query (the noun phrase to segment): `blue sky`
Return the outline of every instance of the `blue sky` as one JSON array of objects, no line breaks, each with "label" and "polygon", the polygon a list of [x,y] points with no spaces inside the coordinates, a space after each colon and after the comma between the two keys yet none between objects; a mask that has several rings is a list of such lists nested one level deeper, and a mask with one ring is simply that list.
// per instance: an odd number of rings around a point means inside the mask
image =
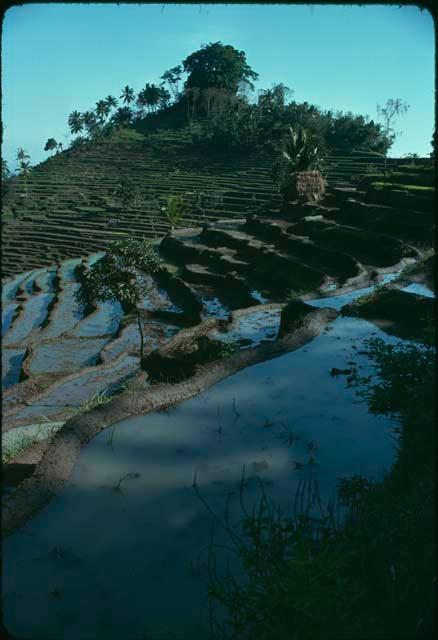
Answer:
[{"label": "blue sky", "polygon": [[202,44],[219,40],[246,52],[248,64],[259,74],[257,89],[270,87],[273,83],[282,82],[294,90],[293,99],[313,103],[324,109],[343,110],[376,118],[376,104],[398,97],[410,105],[408,113],[397,120],[396,129],[403,132],[389,155],[400,156],[411,151],[428,156],[434,124],[434,92],[435,88],[434,25],[430,13],[415,6],[290,5],[256,4],[227,5],[189,4],[94,4],[31,4],[8,8],[2,26],[2,118],[4,130],[3,156],[12,170],[16,168],[15,153],[20,145],[29,151],[32,165],[48,157],[43,150],[47,138],[52,137],[66,144],[70,138],[66,119],[73,109],[84,111],[109,94],[119,96],[126,83],[138,91],[148,82],[157,82],[164,71],[178,64]]}]

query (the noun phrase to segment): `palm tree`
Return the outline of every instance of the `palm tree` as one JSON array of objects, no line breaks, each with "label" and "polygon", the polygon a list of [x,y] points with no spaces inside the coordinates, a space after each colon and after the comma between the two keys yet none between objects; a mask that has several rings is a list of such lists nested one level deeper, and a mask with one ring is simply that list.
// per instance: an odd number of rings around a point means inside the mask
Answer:
[{"label": "palm tree", "polygon": [[124,103],[125,104],[129,105],[135,98],[135,93],[133,89],[127,85],[126,85],[122,92],[122,94],[119,99],[122,99]]},{"label": "palm tree", "polygon": [[110,95],[108,95],[105,100],[105,101],[109,108],[114,108],[118,106],[118,102],[116,98],[114,96]]},{"label": "palm tree", "polygon": [[140,111],[143,112],[143,109],[148,106],[148,97],[147,97],[145,89],[142,89],[138,94],[136,104]]},{"label": "palm tree", "polygon": [[130,123],[132,119],[132,110],[128,107],[119,107],[115,113],[112,118],[113,121],[116,126],[121,126],[126,125]]},{"label": "palm tree", "polygon": [[97,121],[96,114],[92,111],[86,111],[83,115],[83,123],[85,127],[90,138],[96,134],[98,128],[97,125]]},{"label": "palm tree", "polygon": [[110,108],[105,100],[100,100],[96,103],[96,107],[95,111],[98,118],[103,122],[105,118],[109,113],[110,112]]},{"label": "palm tree", "polygon": [[68,124],[72,134],[76,134],[82,131],[84,126],[83,117],[81,113],[76,110],[69,115],[68,120]]},{"label": "palm tree", "polygon": [[30,159],[30,155],[28,154],[26,150],[20,147],[21,148],[18,148],[16,157],[19,162],[22,163]]}]

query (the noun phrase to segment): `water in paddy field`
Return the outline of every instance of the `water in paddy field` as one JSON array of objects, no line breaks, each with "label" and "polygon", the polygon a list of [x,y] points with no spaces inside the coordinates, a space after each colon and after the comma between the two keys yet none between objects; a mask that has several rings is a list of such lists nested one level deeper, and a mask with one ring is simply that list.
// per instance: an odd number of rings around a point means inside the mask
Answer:
[{"label": "water in paddy field", "polygon": [[239,340],[244,340],[248,342],[242,348],[254,347],[265,341],[272,341],[276,339],[278,334],[280,323],[281,313],[281,309],[272,309],[270,310],[261,310],[246,314],[237,319],[233,328],[227,332],[213,331],[210,335],[214,338],[226,342],[235,342]]},{"label": "water in paddy field", "polygon": [[99,260],[105,255],[105,252],[101,251],[103,252],[98,252],[90,255],[88,258],[88,265],[91,266],[97,262]]},{"label": "water in paddy field", "polygon": [[2,347],[2,389],[4,390],[18,383],[22,364],[26,350],[25,348],[12,348]]},{"label": "water in paddy field", "polygon": [[63,288],[59,295],[58,301],[52,311],[49,325],[44,328],[41,335],[42,338],[55,338],[75,327],[83,317],[83,307],[76,301],[75,294],[80,287],[79,283],[75,283],[70,281],[62,281]]},{"label": "water in paddy field", "polygon": [[403,291],[431,298],[435,298],[435,293],[429,288],[423,284],[416,283],[412,283],[402,289]]},{"label": "water in paddy field", "polygon": [[18,307],[18,303],[9,303],[3,307],[2,312],[2,337],[8,331],[11,325],[13,317],[15,312]]},{"label": "water in paddy field", "polygon": [[69,338],[60,338],[53,342],[43,343],[34,347],[34,353],[30,365],[29,370],[32,375],[43,373],[56,373],[76,371],[86,367],[96,365],[101,350],[108,342],[109,338],[93,338],[89,339]]},{"label": "water in paddy field", "polygon": [[[311,342],[296,351],[244,369],[194,397],[166,411],[130,418],[110,427],[93,439],[81,452],[65,489],[24,527],[6,538],[3,545],[3,606],[5,627],[15,636],[33,638],[155,638],[204,639],[207,635],[206,589],[199,577],[190,570],[191,563],[205,572],[206,553],[210,532],[210,517],[191,486],[196,471],[199,492],[219,517],[223,517],[227,493],[235,492],[230,501],[230,520],[234,523],[243,518],[238,496],[242,471],[245,464],[244,499],[248,509],[260,495],[256,478],[261,479],[269,496],[290,513],[298,482],[308,473],[312,455],[323,500],[331,496],[338,477],[359,472],[378,480],[394,461],[393,421],[370,414],[353,389],[347,388],[344,376],[330,376],[331,368],[344,369],[363,364],[362,375],[371,372],[370,364],[358,345],[368,338],[377,336],[392,344],[402,343],[359,318],[338,318]],[[215,542],[231,543],[216,527]],[[224,558],[218,550],[219,572],[224,566]]]},{"label": "water in paddy field", "polygon": [[28,337],[32,330],[38,328],[43,322],[47,315],[47,309],[49,304],[53,298],[53,294],[49,293],[41,293],[41,294],[33,296],[27,300],[21,313],[3,339],[3,345],[18,343]]},{"label": "water in paddy field", "polygon": [[102,393],[111,386],[119,384],[138,370],[139,364],[139,358],[130,355],[126,355],[119,360],[103,368],[89,369],[85,368],[81,373],[62,379],[59,385],[49,388],[46,393],[39,396],[37,401],[27,406],[20,408],[13,416],[18,419],[34,419],[42,416],[53,417],[63,413],[65,409],[81,409],[86,402],[92,399],[95,394]]},{"label": "water in paddy field", "polygon": [[[306,300],[305,302],[310,305],[316,307],[330,307],[339,310],[345,305],[349,304],[359,298],[372,292],[376,289],[376,285],[373,285],[352,291],[350,293],[342,294],[338,296],[330,296],[318,299]],[[400,269],[399,271],[387,274],[385,274],[377,284],[377,286],[389,283],[395,279],[400,275],[401,271]]]},{"label": "water in paddy field", "polygon": [[203,307],[203,320],[212,317],[222,319],[228,319],[230,312],[230,308],[223,304],[221,300],[217,297],[213,296],[204,296],[201,298]]},{"label": "water in paddy field", "polygon": [[74,328],[71,332],[71,335],[85,337],[97,336],[116,333],[123,315],[123,311],[120,302],[109,302],[99,303],[96,311],[82,319]]},{"label": "water in paddy field", "polygon": [[15,296],[18,287],[26,278],[30,274],[36,272],[34,271],[28,271],[13,277],[2,284],[2,292],[1,299],[3,303],[13,300]]}]

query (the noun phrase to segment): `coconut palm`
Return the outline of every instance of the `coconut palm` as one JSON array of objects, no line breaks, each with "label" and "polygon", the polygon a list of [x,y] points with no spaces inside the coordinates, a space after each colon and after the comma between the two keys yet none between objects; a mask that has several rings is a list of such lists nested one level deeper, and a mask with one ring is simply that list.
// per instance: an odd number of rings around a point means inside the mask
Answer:
[{"label": "coconut palm", "polygon": [[10,170],[9,170],[7,161],[3,159],[2,159],[1,163],[2,173],[2,180],[4,180],[8,178],[10,174]]},{"label": "coconut palm", "polygon": [[110,109],[114,107],[114,108],[118,106],[118,102],[116,98],[114,96],[110,95],[108,95],[105,99],[106,104],[107,104]]},{"label": "coconut palm", "polygon": [[98,129],[97,122],[96,114],[92,111],[86,111],[83,115],[83,123],[88,134],[90,138],[96,134]]},{"label": "coconut palm", "polygon": [[135,100],[135,93],[133,89],[127,85],[126,85],[121,94],[120,99],[122,99],[124,103],[128,105]]},{"label": "coconut palm", "polygon": [[30,159],[30,155],[28,154],[26,150],[20,147],[21,148],[18,148],[16,156],[17,160],[21,163],[26,161]]},{"label": "coconut palm", "polygon": [[109,113],[110,112],[110,108],[106,101],[104,100],[100,100],[96,103],[96,107],[95,112],[100,121],[103,122],[105,118]]},{"label": "coconut palm", "polygon": [[142,112],[145,107],[149,106],[148,97],[146,93],[145,89],[144,89],[139,92],[137,97],[136,104],[139,110]]},{"label": "coconut palm", "polygon": [[126,125],[130,123],[132,119],[132,110],[128,107],[119,107],[115,113],[112,118],[113,121],[116,126],[121,126]]},{"label": "coconut palm", "polygon": [[82,131],[84,126],[83,117],[81,113],[76,110],[69,115],[68,120],[68,124],[72,134],[76,134]]}]

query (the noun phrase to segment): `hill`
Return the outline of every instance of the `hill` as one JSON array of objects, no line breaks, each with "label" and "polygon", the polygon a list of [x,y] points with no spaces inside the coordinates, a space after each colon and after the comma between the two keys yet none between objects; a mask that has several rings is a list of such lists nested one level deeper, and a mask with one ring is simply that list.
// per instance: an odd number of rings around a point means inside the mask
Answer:
[{"label": "hill", "polygon": [[[224,218],[244,218],[249,212],[258,211],[267,214],[277,211],[280,203],[277,187],[272,178],[271,169],[275,156],[272,151],[220,150],[211,145],[192,143],[194,131],[161,118],[160,125],[168,128],[157,129],[153,125],[121,128],[108,138],[64,151],[35,166],[27,177],[17,176],[11,180],[11,187],[5,197],[2,215],[2,275],[7,276],[65,259],[104,249],[110,241],[124,236],[157,238],[164,235],[169,225],[162,210],[168,197],[179,194],[191,206],[181,224],[192,226]],[[383,157],[371,152],[333,153],[325,158],[325,173],[330,187],[349,185],[355,177],[383,162]],[[135,187],[138,198],[135,204],[124,207],[115,194],[118,184],[128,178]]]}]

